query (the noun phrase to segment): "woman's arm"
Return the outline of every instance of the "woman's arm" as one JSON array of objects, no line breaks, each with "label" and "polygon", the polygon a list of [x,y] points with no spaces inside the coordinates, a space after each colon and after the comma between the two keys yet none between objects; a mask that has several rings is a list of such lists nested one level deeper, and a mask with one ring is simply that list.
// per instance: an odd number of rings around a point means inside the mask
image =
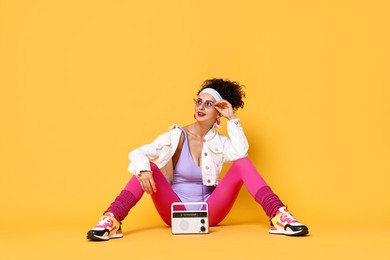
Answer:
[{"label": "woman's arm", "polygon": [[224,144],[224,161],[234,161],[248,156],[249,143],[248,143],[242,127],[238,118],[227,121],[228,137]]},{"label": "woman's arm", "polygon": [[224,117],[228,119],[227,126],[228,134],[229,138],[226,138],[223,149],[224,151],[224,161],[233,161],[247,156],[247,154],[249,147],[247,140],[242,127],[239,120],[235,115],[234,111],[231,104],[227,100],[222,100],[215,103],[215,107],[218,112]]},{"label": "woman's arm", "polygon": [[158,158],[161,154],[163,150],[165,151],[169,149],[170,143],[170,133],[168,132],[161,135],[155,139],[152,143],[144,145],[134,150],[129,153],[129,158],[130,162],[128,170],[132,173],[137,176],[143,171],[150,171],[150,162]]}]

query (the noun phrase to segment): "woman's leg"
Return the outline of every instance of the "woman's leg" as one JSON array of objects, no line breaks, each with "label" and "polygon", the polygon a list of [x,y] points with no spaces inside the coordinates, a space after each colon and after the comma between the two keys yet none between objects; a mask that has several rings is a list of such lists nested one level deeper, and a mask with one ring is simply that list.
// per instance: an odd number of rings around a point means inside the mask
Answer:
[{"label": "woman's leg", "polygon": [[137,179],[134,175],[121,192],[111,204],[108,209],[104,213],[111,212],[120,223],[124,220],[131,208],[135,206],[136,204],[141,198],[144,192],[139,184]]},{"label": "woman's leg", "polygon": [[[174,202],[180,202],[180,200],[174,192],[172,188],[158,167],[154,163],[150,163],[156,185],[157,191],[151,195],[151,197],[158,212],[165,223],[170,226],[171,222],[171,204]],[[136,177],[134,175],[127,184],[120,194],[105,212],[111,212],[119,222],[123,221],[132,207],[139,201],[144,193]]]},{"label": "woman's leg", "polygon": [[209,221],[211,226],[217,225],[219,223],[224,219],[231,209],[236,199],[243,184],[245,185],[249,192],[262,207],[267,215],[271,218],[276,215],[279,208],[285,206],[276,195],[275,195],[255,168],[251,161],[247,158],[243,158],[234,162],[227,172],[210,197],[207,202],[209,206]]},{"label": "woman's leg", "polygon": [[[144,193],[136,177],[134,175],[121,192],[111,204],[109,208],[104,212],[103,216],[99,219],[98,224],[87,233],[87,239],[103,241],[113,238],[118,238],[123,237],[121,229],[121,223],[125,218],[132,207],[134,207],[141,198]],[[151,163],[153,175],[156,185],[157,191],[151,195],[153,201],[157,210],[164,221],[169,225],[171,224],[170,209],[172,203],[181,201],[179,199],[173,191],[170,185],[164,176],[155,164]]]},{"label": "woman's leg", "polygon": [[[163,221],[169,226],[171,226],[171,204],[175,202],[180,202],[180,200],[165,177],[160,170],[155,164],[151,163],[151,168],[156,185],[157,191],[151,194],[151,197],[155,206],[155,207]],[[180,207],[180,206],[176,209],[185,210],[185,207]]]}]

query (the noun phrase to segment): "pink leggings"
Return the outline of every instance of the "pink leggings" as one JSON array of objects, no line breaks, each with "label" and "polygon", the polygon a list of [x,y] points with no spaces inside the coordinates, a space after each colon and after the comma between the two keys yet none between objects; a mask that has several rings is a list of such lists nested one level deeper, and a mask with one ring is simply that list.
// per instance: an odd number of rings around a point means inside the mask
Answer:
[{"label": "pink leggings", "polygon": [[[278,209],[284,205],[273,192],[256,170],[251,161],[247,158],[242,158],[234,162],[207,201],[209,212],[209,220],[210,226],[215,226],[224,219],[231,209],[236,199],[243,183],[249,192],[263,208],[269,217],[273,217],[276,213]],[[180,200],[158,167],[153,163],[151,163],[151,168],[156,185],[157,191],[151,195],[151,197],[158,212],[165,223],[170,226],[171,224],[171,204],[174,202],[180,202]],[[141,198],[144,193],[136,177],[132,177],[124,189],[121,193],[106,211],[113,213],[120,222],[126,217],[129,211]]]}]

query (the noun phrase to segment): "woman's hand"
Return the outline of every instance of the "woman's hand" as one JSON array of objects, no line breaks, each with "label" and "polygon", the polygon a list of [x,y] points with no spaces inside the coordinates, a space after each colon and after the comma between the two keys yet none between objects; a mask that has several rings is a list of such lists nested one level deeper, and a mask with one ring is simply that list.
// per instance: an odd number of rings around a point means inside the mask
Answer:
[{"label": "woman's hand", "polygon": [[221,115],[229,120],[236,118],[234,111],[231,104],[227,101],[225,100],[221,100],[217,102],[214,105],[215,108]]},{"label": "woman's hand", "polygon": [[141,171],[141,172],[137,177],[138,180],[142,189],[149,195],[157,191],[155,182],[153,177],[153,173],[150,171]]}]

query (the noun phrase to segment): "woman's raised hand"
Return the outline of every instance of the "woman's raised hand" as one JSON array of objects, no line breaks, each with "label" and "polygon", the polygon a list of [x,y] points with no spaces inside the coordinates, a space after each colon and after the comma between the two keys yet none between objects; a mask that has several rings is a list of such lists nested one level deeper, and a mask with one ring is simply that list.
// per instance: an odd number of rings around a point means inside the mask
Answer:
[{"label": "woman's raised hand", "polygon": [[229,120],[236,118],[234,111],[231,104],[226,100],[221,100],[217,102],[214,105],[215,108],[221,115]]}]

